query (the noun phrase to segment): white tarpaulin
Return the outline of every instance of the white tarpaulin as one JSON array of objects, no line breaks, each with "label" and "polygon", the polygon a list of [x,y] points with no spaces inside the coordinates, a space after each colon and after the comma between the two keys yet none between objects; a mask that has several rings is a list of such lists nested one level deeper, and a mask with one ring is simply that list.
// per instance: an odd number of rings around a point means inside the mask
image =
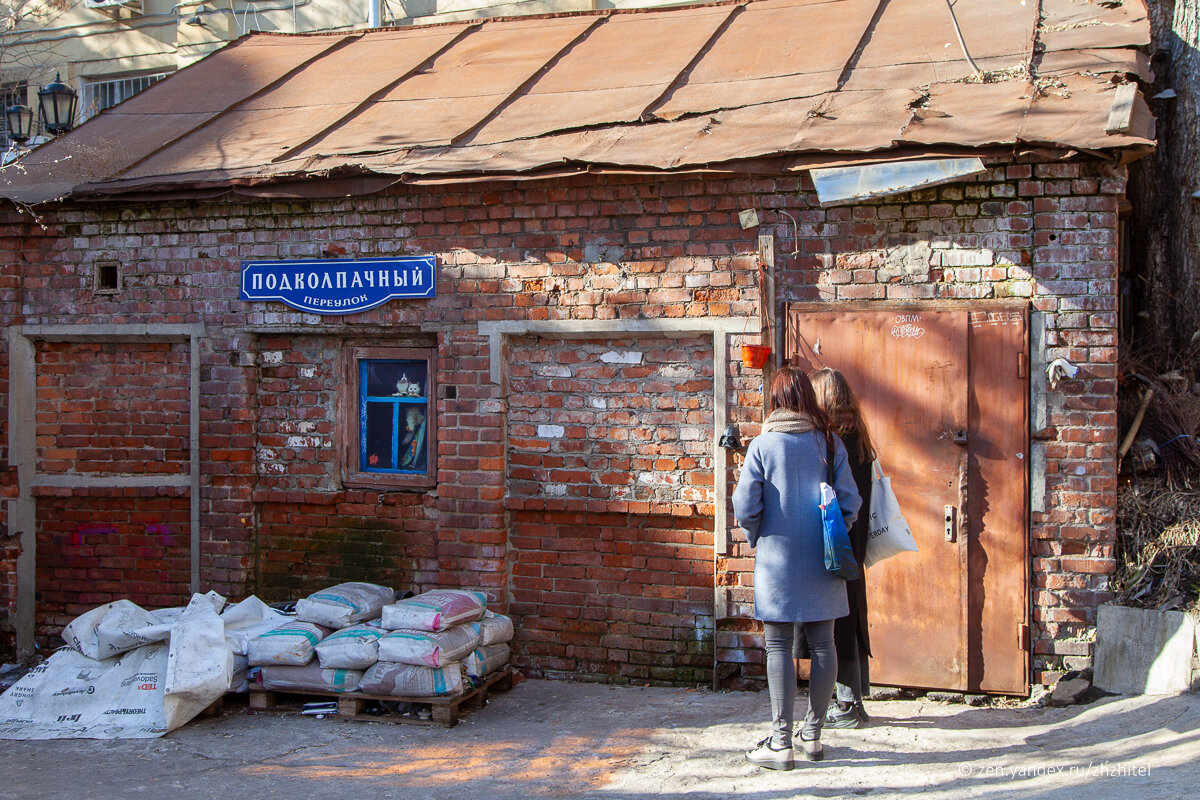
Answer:
[{"label": "white tarpaulin", "polygon": [[132,604],[109,604],[115,619],[105,622],[107,614],[91,616],[85,624],[75,626],[75,638],[88,641],[79,631],[101,632],[102,639],[114,640],[115,620],[135,620],[137,637],[160,636],[164,641],[151,642],[99,661],[72,649],[62,649],[37,666],[0,697],[0,739],[123,738],[156,738],[186,723],[230,689],[235,650],[244,654],[246,639],[276,627],[289,619],[252,597],[220,614],[226,600],[213,592],[194,595],[186,608],[145,613]]}]

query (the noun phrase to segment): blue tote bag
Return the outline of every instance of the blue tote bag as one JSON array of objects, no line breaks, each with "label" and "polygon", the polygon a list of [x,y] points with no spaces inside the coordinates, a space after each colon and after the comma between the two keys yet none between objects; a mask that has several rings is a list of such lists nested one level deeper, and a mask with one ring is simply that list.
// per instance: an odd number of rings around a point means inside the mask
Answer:
[{"label": "blue tote bag", "polygon": [[848,533],[836,493],[832,486],[834,452],[832,435],[827,433],[827,481],[821,482],[820,487],[821,498],[820,503],[824,542],[824,557],[826,570],[848,581],[860,578],[859,567],[855,559]]}]

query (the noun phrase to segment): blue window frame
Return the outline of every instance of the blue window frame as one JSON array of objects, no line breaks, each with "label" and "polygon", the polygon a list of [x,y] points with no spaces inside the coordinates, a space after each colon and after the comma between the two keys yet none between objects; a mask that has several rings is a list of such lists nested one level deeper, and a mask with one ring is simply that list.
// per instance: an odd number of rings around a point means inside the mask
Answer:
[{"label": "blue window frame", "polygon": [[429,405],[427,393],[428,382],[427,365],[424,361],[408,360],[362,360],[360,364],[360,469],[364,472],[375,472],[409,474],[425,474],[428,470],[427,410]]},{"label": "blue window frame", "polygon": [[350,348],[347,360],[347,388],[350,392],[345,405],[345,455],[343,481],[349,484],[376,486],[431,486],[436,476],[434,403],[435,389],[433,350],[379,347]]}]

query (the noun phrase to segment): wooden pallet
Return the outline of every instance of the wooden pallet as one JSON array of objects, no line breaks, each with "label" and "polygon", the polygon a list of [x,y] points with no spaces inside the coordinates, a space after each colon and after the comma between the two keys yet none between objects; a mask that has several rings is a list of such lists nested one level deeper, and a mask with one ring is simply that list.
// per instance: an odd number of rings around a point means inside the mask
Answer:
[{"label": "wooden pallet", "polygon": [[[486,704],[490,690],[507,691],[514,685],[514,672],[507,666],[483,678],[475,687],[454,696],[444,697],[419,697],[376,695],[357,692],[343,693],[328,691],[307,690],[300,692],[287,692],[265,689],[251,685],[249,689],[249,707],[253,710],[277,710],[279,698],[293,698],[299,700],[316,697],[333,698],[337,700],[337,711],[329,716],[338,719],[443,726],[448,728],[456,725],[463,711],[482,707]],[[411,703],[430,707],[431,719],[397,714],[365,714],[364,710],[368,701]]]}]

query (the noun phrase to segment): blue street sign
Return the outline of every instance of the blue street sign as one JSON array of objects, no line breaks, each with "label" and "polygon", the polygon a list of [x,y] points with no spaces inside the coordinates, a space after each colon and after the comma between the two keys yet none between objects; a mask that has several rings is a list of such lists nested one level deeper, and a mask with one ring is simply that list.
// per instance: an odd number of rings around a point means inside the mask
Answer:
[{"label": "blue street sign", "polygon": [[241,299],[245,301],[280,301],[295,309],[318,314],[351,314],[377,307],[394,298],[435,298],[435,256],[376,258],[354,260],[242,261]]}]

